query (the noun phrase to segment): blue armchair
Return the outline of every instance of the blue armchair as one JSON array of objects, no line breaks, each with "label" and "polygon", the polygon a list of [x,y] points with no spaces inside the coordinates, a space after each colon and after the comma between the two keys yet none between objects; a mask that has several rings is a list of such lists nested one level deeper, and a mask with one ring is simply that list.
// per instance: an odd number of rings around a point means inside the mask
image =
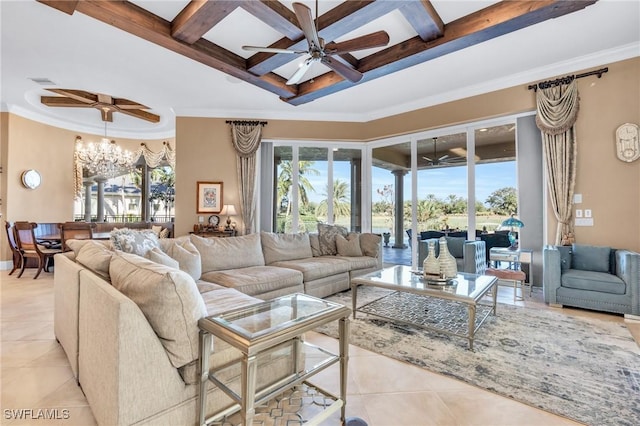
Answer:
[{"label": "blue armchair", "polygon": [[616,313],[640,315],[640,254],[626,250],[618,250],[605,247],[573,244],[573,246],[546,246],[543,251],[543,285],[545,302],[554,305],[563,305]]}]

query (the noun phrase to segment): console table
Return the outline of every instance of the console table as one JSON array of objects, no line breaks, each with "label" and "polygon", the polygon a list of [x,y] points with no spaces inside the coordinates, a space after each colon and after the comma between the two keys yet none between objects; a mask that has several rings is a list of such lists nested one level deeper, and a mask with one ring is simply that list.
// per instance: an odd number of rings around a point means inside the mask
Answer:
[{"label": "console table", "polygon": [[[350,309],[342,305],[303,294],[298,293],[199,319],[200,335],[200,363],[199,424],[203,426],[209,423],[222,420],[240,410],[242,425],[252,425],[257,406],[296,386],[303,385],[311,386],[326,397],[334,401],[312,419],[312,423],[326,418],[337,409],[341,408],[341,422],[345,424],[346,382],[348,355],[348,329]],[[232,385],[217,376],[227,365],[214,370],[210,368],[209,357],[212,350],[213,335],[239,350],[243,356],[238,361],[241,368],[239,394],[232,389]],[[291,373],[273,385],[262,388],[257,387],[258,370],[266,367],[259,365],[260,356],[274,351],[288,350],[293,367]],[[302,334],[329,322],[339,320],[339,355],[335,355],[321,348],[303,341]],[[340,397],[335,396],[306,382],[309,377],[338,362],[340,366]],[[210,381],[235,402],[230,407],[206,419],[207,386]]]},{"label": "console table", "polygon": [[496,263],[504,261],[510,263],[510,269],[520,270],[520,264],[527,264],[529,269],[528,277],[528,281],[530,288],[530,296],[532,292],[533,282],[533,250],[525,249],[521,249],[513,250],[509,248],[495,247],[490,249],[489,258],[491,262],[494,262],[494,267],[497,267]]}]

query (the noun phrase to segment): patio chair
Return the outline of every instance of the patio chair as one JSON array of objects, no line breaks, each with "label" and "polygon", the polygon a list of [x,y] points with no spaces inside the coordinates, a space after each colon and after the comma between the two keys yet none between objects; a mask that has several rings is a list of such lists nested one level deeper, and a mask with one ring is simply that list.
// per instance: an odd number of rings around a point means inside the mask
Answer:
[{"label": "patio chair", "polygon": [[22,258],[22,265],[18,278],[22,277],[28,258],[36,258],[38,262],[38,270],[33,278],[36,279],[43,269],[48,272],[49,264],[52,260],[54,255],[63,251],[60,249],[49,249],[38,244],[33,230],[37,227],[37,223],[27,222],[15,222],[14,226],[17,246],[20,251]]},{"label": "patio chair", "polygon": [[60,235],[62,247],[62,251],[70,251],[71,249],[67,246],[66,241],[72,239],[93,239],[93,228],[95,224],[87,222],[67,222],[63,223],[59,223],[58,226],[60,231]]},{"label": "patio chair", "polygon": [[6,231],[10,248],[11,248],[13,259],[13,267],[9,274],[10,275],[22,266],[22,255],[18,247],[16,242],[15,231],[14,227],[6,220],[5,225]]}]

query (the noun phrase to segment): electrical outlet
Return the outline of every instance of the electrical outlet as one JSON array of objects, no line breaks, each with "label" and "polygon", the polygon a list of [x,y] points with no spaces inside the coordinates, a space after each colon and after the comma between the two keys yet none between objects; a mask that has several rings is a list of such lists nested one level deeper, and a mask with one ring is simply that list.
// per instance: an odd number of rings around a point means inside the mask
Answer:
[{"label": "electrical outlet", "polygon": [[576,209],[575,213],[575,217],[577,218],[581,218],[583,217],[583,213],[582,209]]},{"label": "electrical outlet", "polygon": [[584,212],[586,218],[590,218],[592,217],[592,213],[591,209],[585,209]]}]

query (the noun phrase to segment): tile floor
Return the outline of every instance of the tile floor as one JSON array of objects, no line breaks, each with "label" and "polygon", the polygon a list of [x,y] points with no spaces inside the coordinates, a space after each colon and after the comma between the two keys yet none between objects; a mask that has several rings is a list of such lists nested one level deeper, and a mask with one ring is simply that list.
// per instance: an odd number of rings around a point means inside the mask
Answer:
[{"label": "tile floor", "polygon": [[[51,273],[42,273],[40,279],[32,280],[33,271],[27,270],[21,279],[8,275],[8,271],[0,271],[1,327],[1,425],[41,425],[54,424],[77,425],[94,425],[95,421],[81,390],[76,384],[64,352],[55,339],[53,328],[53,277]],[[347,415],[361,417],[371,426],[465,425],[574,425],[574,422],[443,376],[351,346],[350,352]],[[32,409],[35,417],[38,409],[46,409],[59,420],[19,420],[12,418],[12,409]],[[337,393],[337,365],[317,375],[315,380],[318,385]],[[313,333],[307,337],[311,341],[337,350],[337,341],[321,334]],[[541,301],[541,294],[538,288],[533,297],[517,303],[548,309]],[[614,321],[624,322],[623,317],[576,310],[570,311],[579,315],[594,315]],[[499,302],[513,304],[513,294],[510,288],[500,287]],[[636,341],[640,341],[640,322],[627,321]],[[334,417],[327,425],[338,424]]]}]

